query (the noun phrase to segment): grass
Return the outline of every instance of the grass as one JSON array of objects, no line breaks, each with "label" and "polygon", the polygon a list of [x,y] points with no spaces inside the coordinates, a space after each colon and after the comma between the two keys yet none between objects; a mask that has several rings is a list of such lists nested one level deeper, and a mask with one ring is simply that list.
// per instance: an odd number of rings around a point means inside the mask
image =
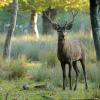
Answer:
[{"label": "grass", "polygon": [[[78,90],[76,91],[70,91],[68,87],[68,74],[67,77],[67,87],[66,91],[63,91],[62,88],[62,73],[59,61],[58,62],[56,50],[57,50],[57,37],[47,36],[41,36],[41,38],[37,40],[35,37],[36,36],[27,36],[13,37],[12,40],[12,52],[11,57],[12,55],[12,60],[9,67],[8,66],[9,64],[4,62],[2,58],[0,58],[0,84],[0,100],[4,100],[7,93],[9,94],[8,96],[8,100],[15,100],[13,99],[20,100],[62,100],[81,99],[85,99],[100,98],[100,91],[98,87],[97,86],[97,82],[99,79],[99,71],[96,64],[96,60],[95,51],[92,38],[91,39],[89,35],[85,35],[79,34],[78,35],[71,33],[72,34],[68,34],[66,38],[74,39],[78,39],[82,41],[86,46],[87,50],[87,55],[86,66],[88,79],[89,89],[87,92],[84,88],[83,74],[82,69],[80,64],[78,64],[79,70],[80,70],[78,86]],[[8,76],[7,72],[11,71],[14,72],[14,76],[16,72],[17,72],[19,76],[19,72],[22,73],[24,67],[26,71],[25,70],[24,77],[23,76],[19,78],[13,78],[13,80],[9,80],[6,78],[2,78],[7,74]],[[0,36],[0,54],[2,54],[3,47],[4,41],[4,37],[2,36]],[[39,84],[44,84],[45,82],[48,86],[47,88],[41,89],[42,88],[38,89],[33,87]],[[29,90],[23,90],[22,88],[24,83],[25,84],[29,82],[30,86]],[[73,85],[74,87],[75,77],[75,73],[76,72],[72,71],[72,75]],[[2,72],[2,66],[5,70],[6,68],[6,71],[3,75]],[[68,71],[68,67],[66,65],[66,71]]]},{"label": "grass", "polygon": [[[20,100],[24,100],[28,99],[29,100],[65,100],[69,99],[67,100],[78,99],[86,99],[99,98],[100,96],[99,97],[100,92],[99,90],[95,88],[95,84],[93,83],[89,83],[89,90],[86,91],[84,88],[84,85],[81,83],[79,83],[78,90],[76,91],[70,91],[68,87],[64,92],[62,89],[63,88],[58,88],[48,89],[50,88],[42,89],[36,89],[33,87],[39,83],[36,83],[36,82],[25,79],[18,79],[20,80],[12,81],[6,81],[4,80],[0,81],[0,98],[3,98],[0,100],[4,100],[4,99],[6,95],[6,93],[10,94],[8,96],[8,100],[12,100],[15,99]],[[31,87],[30,88],[29,90],[22,90],[22,87],[24,83],[27,83],[25,82],[29,82]]]},{"label": "grass", "polygon": [[5,79],[10,80],[19,78],[24,76],[26,72],[25,63],[25,59],[24,58],[20,58],[16,59],[17,60],[11,59],[10,63],[9,61],[5,61],[1,56],[0,58],[0,77],[1,79]]}]

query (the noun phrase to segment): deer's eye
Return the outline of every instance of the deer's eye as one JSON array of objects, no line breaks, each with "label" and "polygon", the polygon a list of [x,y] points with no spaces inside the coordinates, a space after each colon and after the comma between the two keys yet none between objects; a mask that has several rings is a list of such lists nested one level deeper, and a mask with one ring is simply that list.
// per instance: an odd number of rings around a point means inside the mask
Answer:
[{"label": "deer's eye", "polygon": [[53,23],[53,28],[56,30],[58,30],[59,26],[60,25],[54,24]]}]

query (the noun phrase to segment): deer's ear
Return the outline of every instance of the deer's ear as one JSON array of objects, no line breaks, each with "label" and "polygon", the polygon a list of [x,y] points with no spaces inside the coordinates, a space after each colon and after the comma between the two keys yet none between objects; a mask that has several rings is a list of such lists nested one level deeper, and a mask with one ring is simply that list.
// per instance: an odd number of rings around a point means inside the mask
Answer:
[{"label": "deer's ear", "polygon": [[67,30],[70,30],[72,28],[73,24],[71,22],[70,24],[65,26],[66,31]]},{"label": "deer's ear", "polygon": [[59,25],[58,24],[54,24],[52,25],[53,29],[57,30],[59,27]]}]

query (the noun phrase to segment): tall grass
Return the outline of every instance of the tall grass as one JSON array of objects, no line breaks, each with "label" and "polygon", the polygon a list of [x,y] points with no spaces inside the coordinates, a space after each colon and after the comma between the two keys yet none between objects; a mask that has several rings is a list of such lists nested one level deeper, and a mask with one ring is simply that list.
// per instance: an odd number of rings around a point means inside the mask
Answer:
[{"label": "tall grass", "polygon": [[42,67],[34,70],[31,72],[33,77],[33,81],[34,80],[38,82],[48,82],[52,84],[54,86],[59,86],[57,87],[62,86],[62,79],[61,68],[60,70],[61,67],[59,65],[55,67],[51,68],[47,67],[49,66],[43,65],[42,66]]},{"label": "tall grass", "polygon": [[[42,63],[44,67],[42,67],[42,68],[35,72],[35,70],[33,73],[39,74],[34,76],[37,76],[37,80],[41,80],[42,76],[49,77],[51,77],[49,74],[50,73],[52,73],[52,71],[49,72],[50,69],[51,71],[53,67],[55,67],[55,69],[53,69],[54,71],[57,67],[59,69],[54,73],[58,72],[57,73],[56,77],[55,81],[56,81],[56,79],[59,79],[60,78],[57,78],[59,75],[61,75],[61,71],[59,71],[60,66],[59,63],[58,59],[57,58],[57,38],[56,38],[57,36],[54,37],[50,36],[41,36],[41,39],[37,40],[33,37],[33,39],[32,41],[32,37],[27,37],[23,36],[19,38],[14,37],[16,38],[12,39],[13,41],[12,46],[12,50],[11,54],[12,58],[17,58],[21,55],[23,55],[27,58],[29,62],[34,61],[38,61]],[[88,79],[91,81],[95,81],[96,77],[95,77],[97,73],[96,64],[95,66],[96,60],[95,51],[93,43],[93,39],[88,35],[86,35],[84,36],[81,32],[80,34],[76,34],[70,33],[71,34],[67,34],[67,38],[74,39],[78,39],[83,42],[86,46],[87,50],[87,54],[85,55],[87,55],[86,64],[87,67],[86,68],[88,72],[87,71],[88,77]],[[83,76],[81,67],[79,64],[79,67],[81,71],[80,76],[80,80],[82,80]],[[75,76],[75,74],[73,71],[73,76]],[[49,78],[53,80],[55,78],[51,78]],[[1,47],[0,47],[1,49],[3,48]],[[44,80],[46,79],[44,78],[43,78]],[[26,39],[29,38],[28,40]],[[19,39],[20,41],[17,40]],[[55,83],[57,83],[55,82],[53,82]],[[55,76],[52,76],[53,77]],[[39,78],[41,79],[38,79]]]},{"label": "tall grass", "polygon": [[[12,40],[13,44],[12,42],[12,48],[11,48],[12,50],[11,55],[13,58],[17,58],[20,55],[25,55],[29,60],[34,61],[41,61],[46,62],[49,64],[51,64],[49,63],[51,62],[55,63],[57,62],[57,39],[56,37],[58,36],[41,36],[39,40],[37,40],[36,41],[35,36],[23,36],[21,37],[14,37]],[[95,61],[96,63],[96,59],[94,46],[93,39],[89,36],[91,35],[83,35],[82,33],[78,34],[71,33],[67,34],[67,38],[74,39],[78,39],[83,42],[86,46],[87,50],[87,55],[86,53],[88,61],[90,61],[94,63]],[[0,46],[0,51],[2,52],[3,49],[4,39],[1,39]],[[49,62],[48,62],[49,60],[51,61]]]},{"label": "tall grass", "polygon": [[[60,64],[58,63],[55,67],[51,68],[53,67],[48,67],[47,65],[43,64],[42,67],[38,68],[36,68],[32,71],[30,73],[32,74],[33,78],[34,81],[41,82],[47,82],[51,83],[54,87],[62,87],[62,81],[63,83],[62,78],[62,70]],[[96,84],[99,79],[99,75],[98,77],[99,73],[98,68],[97,69],[96,64],[93,64],[89,63],[87,64],[86,65],[86,71],[87,75],[88,85],[91,83],[94,83],[96,86]],[[80,73],[79,71],[78,83],[80,83],[84,84],[83,87],[85,87],[84,76],[82,68],[82,67],[78,62],[78,66]],[[75,84],[75,80],[76,76],[74,69],[72,69],[72,79],[73,85]],[[68,71],[68,65],[66,65],[67,84],[69,84]]]},{"label": "tall grass", "polygon": [[19,58],[14,60],[13,58],[10,62],[6,61],[1,57],[0,58],[0,79],[7,79],[8,80],[17,79],[24,76],[26,73],[25,62],[26,64],[25,59]]}]

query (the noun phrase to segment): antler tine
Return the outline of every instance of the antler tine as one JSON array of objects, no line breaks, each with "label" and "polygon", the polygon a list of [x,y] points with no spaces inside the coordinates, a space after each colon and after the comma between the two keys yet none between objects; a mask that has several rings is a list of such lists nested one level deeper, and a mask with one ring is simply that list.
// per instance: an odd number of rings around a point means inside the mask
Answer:
[{"label": "antler tine", "polygon": [[72,18],[71,24],[73,22],[75,17],[78,13],[78,10],[76,13],[72,12],[73,20]]},{"label": "antler tine", "polygon": [[67,24],[67,21],[66,21],[64,26],[68,25]]},{"label": "antler tine", "polygon": [[50,17],[50,13],[49,12],[49,17],[45,12],[45,17],[49,20],[51,24],[57,24],[53,22]]},{"label": "antler tine", "polygon": [[72,22],[71,20],[68,24],[67,22],[67,20],[64,26],[72,24],[76,15],[78,14],[78,10],[76,13],[72,12],[72,17],[73,15]]}]

